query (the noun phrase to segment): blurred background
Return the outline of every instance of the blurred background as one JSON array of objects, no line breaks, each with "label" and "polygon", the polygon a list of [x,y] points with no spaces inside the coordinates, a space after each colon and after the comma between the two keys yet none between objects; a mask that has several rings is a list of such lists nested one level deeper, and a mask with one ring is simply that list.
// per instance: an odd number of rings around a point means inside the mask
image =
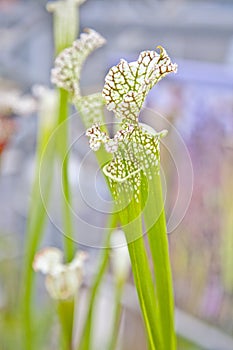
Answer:
[{"label": "blurred background", "polygon": [[[100,91],[108,69],[122,58],[135,61],[140,51],[154,49],[158,44],[165,47],[173,61],[178,63],[178,73],[159,83],[148,96],[147,107],[164,116],[170,124],[171,132],[167,142],[176,155],[175,161],[164,147],[162,158],[162,165],[166,180],[167,191],[166,210],[169,219],[177,198],[183,193],[179,191],[191,181],[192,173],[187,170],[186,160],[179,156],[179,150],[172,129],[178,130],[180,140],[184,140],[191,159],[194,177],[191,202],[181,223],[172,229],[169,236],[177,312],[177,331],[180,336],[179,349],[197,349],[222,350],[233,349],[233,171],[233,1],[229,0],[163,0],[87,0],[80,8],[80,28],[90,27],[101,33],[107,40],[107,45],[92,56],[84,68],[82,83],[84,91]],[[4,307],[5,289],[13,283],[10,277],[13,262],[23,256],[22,244],[26,221],[30,187],[32,179],[37,130],[36,107],[30,91],[34,84],[50,85],[50,70],[53,64],[52,16],[46,12],[44,0],[0,0],[0,183],[0,308]],[[124,331],[127,335],[123,349],[142,350],[144,339],[137,307],[126,297],[124,301],[126,310]],[[60,236],[49,222],[45,241],[59,244]],[[179,158],[179,168],[175,166]],[[181,176],[184,182],[178,183]]]}]

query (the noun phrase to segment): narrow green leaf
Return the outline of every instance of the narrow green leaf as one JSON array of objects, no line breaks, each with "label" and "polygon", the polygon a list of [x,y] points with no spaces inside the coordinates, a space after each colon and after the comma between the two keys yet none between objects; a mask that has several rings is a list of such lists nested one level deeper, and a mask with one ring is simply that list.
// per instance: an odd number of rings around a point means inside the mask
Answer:
[{"label": "narrow green leaf", "polygon": [[[174,302],[172,282],[172,277],[170,264],[168,240],[166,228],[166,223],[163,204],[163,199],[160,180],[160,176],[157,171],[157,169],[152,167],[150,170],[150,174],[152,174],[152,178],[147,177],[147,181],[144,176],[142,193],[144,197],[143,202],[146,203],[143,211],[145,223],[147,231],[148,239],[152,256],[156,285],[156,292],[160,323],[161,332],[163,345],[163,349],[176,350],[176,340],[174,328]],[[148,192],[146,193],[145,188],[148,184]]]},{"label": "narrow green leaf", "polygon": [[98,266],[97,273],[90,291],[89,301],[88,304],[88,308],[85,320],[81,338],[77,350],[87,350],[91,349],[92,340],[91,337],[91,332],[93,324],[93,315],[95,307],[95,302],[96,302],[100,286],[107,268],[108,267],[110,250],[109,245],[110,247],[110,238],[113,230],[117,227],[118,221],[118,215],[114,214],[109,217],[109,221],[107,225],[109,230],[101,258],[100,262]]}]

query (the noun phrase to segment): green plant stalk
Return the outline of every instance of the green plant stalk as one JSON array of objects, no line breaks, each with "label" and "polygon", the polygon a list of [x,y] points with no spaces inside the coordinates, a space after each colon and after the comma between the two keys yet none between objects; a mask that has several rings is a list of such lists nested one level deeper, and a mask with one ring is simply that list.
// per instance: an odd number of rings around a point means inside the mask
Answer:
[{"label": "green plant stalk", "polygon": [[[44,205],[48,203],[51,190],[52,176],[43,176],[41,184],[40,181],[40,171],[42,156],[43,158],[44,166],[52,172],[53,170],[53,160],[54,144],[51,142],[49,150],[48,149],[44,155],[43,153],[53,129],[53,127],[49,130],[43,126],[43,120],[40,120],[38,134],[38,143],[36,157],[36,162],[35,177],[33,185],[29,210],[28,219],[25,237],[25,253],[23,274],[22,281],[23,281],[22,292],[21,310],[22,314],[24,328],[25,348],[27,350],[32,349],[33,340],[32,337],[32,313],[33,315],[32,306],[32,298],[34,275],[32,267],[33,260],[39,244],[41,240],[47,215],[46,210]],[[43,186],[44,194],[43,203],[41,196],[41,186]]]},{"label": "green plant stalk", "polygon": [[233,276],[232,272],[233,258],[233,233],[232,235],[233,229],[233,207],[232,203],[228,205],[230,206],[225,206],[224,210],[225,210],[222,215],[223,221],[222,225],[223,225],[222,231],[221,250],[221,256],[223,279],[224,285],[229,294],[233,292]]},{"label": "green plant stalk", "polygon": [[76,1],[63,1],[63,5],[62,3],[59,9],[58,7],[54,12],[53,21],[54,32],[55,54],[57,55],[66,48],[72,45],[73,41],[77,38],[79,30],[78,31],[79,25],[79,8],[75,2]]},{"label": "green plant stalk", "polygon": [[[36,156],[36,164],[35,177],[33,185],[27,225],[25,244],[25,251],[24,268],[22,281],[23,281],[21,308],[23,322],[25,346],[25,350],[34,349],[32,334],[33,329],[32,320],[32,296],[34,275],[32,267],[32,264],[36,251],[41,240],[45,224],[46,216],[46,211],[41,197],[40,188],[40,179],[41,179],[44,192],[44,196],[43,199],[46,205],[49,200],[51,190],[52,176],[45,175],[47,176],[40,177],[40,168],[42,156],[44,155],[43,162],[47,170],[53,168],[55,149],[55,145],[50,146],[50,150],[43,155],[43,151],[47,145],[50,136],[55,128],[55,125],[50,125],[50,127],[44,127],[44,120],[40,120],[40,123],[38,133],[38,142]],[[56,55],[57,54],[66,47],[70,46],[77,35],[78,14],[75,6],[74,12],[71,8],[72,16],[72,23],[70,16],[66,16],[66,21],[70,22],[70,27],[64,39],[61,27],[61,21],[63,21],[62,29],[66,23],[64,21],[65,17],[61,12],[62,20],[60,14],[55,14],[54,26],[55,48]],[[69,186],[67,189],[67,184],[68,180],[66,171],[67,167],[67,161],[65,161],[63,179],[64,177],[64,189],[66,200],[69,200]],[[60,103],[59,123],[64,118],[65,112],[63,113],[66,107],[60,107],[63,105]],[[66,248],[68,259],[71,257],[71,244],[67,242],[67,248]],[[66,226],[70,233],[70,222],[66,211],[64,215],[66,219]],[[49,118],[52,116],[46,116]]]},{"label": "green plant stalk", "polygon": [[133,198],[128,206],[120,212],[120,220],[123,226],[123,229],[125,233],[128,246],[134,280],[145,325],[150,350],[162,350],[161,346],[160,331],[158,323],[157,310],[157,306],[152,275],[146,250],[144,243],[142,229],[142,218],[140,214],[141,208],[141,202],[137,203],[133,196]]},{"label": "green plant stalk", "polygon": [[[63,203],[63,215],[64,235],[63,233],[65,256],[67,262],[71,261],[74,255],[75,247],[74,243],[72,239],[73,233],[73,229],[72,216],[70,208],[71,202],[71,195],[68,170],[69,160],[67,152],[68,152],[68,123],[69,101],[69,96],[68,92],[62,89],[59,89],[60,100],[59,104],[58,125],[57,149],[60,157],[62,168],[62,182],[64,194],[62,197]],[[71,45],[78,35],[79,31],[79,6],[73,1],[64,1],[56,4],[53,19],[54,36],[55,50],[55,56]]]},{"label": "green plant stalk", "polygon": [[113,231],[117,226],[118,222],[118,217],[116,214],[112,214],[109,219],[107,226],[109,230],[106,238],[105,247],[102,254],[98,269],[97,270],[97,274],[92,285],[89,298],[88,309],[83,329],[81,340],[78,347],[79,350],[87,350],[91,349],[91,334],[93,319],[94,306],[98,296],[99,288],[103,279],[106,270],[108,266],[109,260],[110,248],[108,248],[110,245],[110,238]]},{"label": "green plant stalk", "polygon": [[120,279],[122,280],[117,281],[116,284],[115,288],[114,305],[113,318],[112,331],[110,336],[110,340],[108,348],[108,350],[114,350],[116,349],[119,331],[120,324],[122,313],[122,297],[124,289],[125,281],[125,280]]},{"label": "green plant stalk", "polygon": [[68,152],[68,125],[69,127],[68,118],[68,92],[62,89],[60,89],[59,113],[58,118],[57,146],[58,156],[59,154],[62,176],[62,182],[64,194],[62,197],[63,213],[64,235],[63,233],[64,241],[64,246],[66,261],[70,262],[73,258],[75,250],[75,245],[72,239],[73,234],[73,230],[72,217],[70,208],[71,202],[71,194],[69,181],[68,170],[68,162],[69,160],[67,152]]},{"label": "green plant stalk", "polygon": [[233,276],[232,272],[233,258],[233,205],[232,198],[233,184],[231,180],[232,173],[233,167],[233,155],[229,148],[229,150],[225,150],[222,169],[221,180],[222,181],[220,197],[221,211],[221,224],[220,251],[222,272],[223,282],[225,288],[228,293],[233,293]]},{"label": "green plant stalk", "polygon": [[[71,204],[71,193],[69,179],[69,161],[68,152],[69,122],[68,118],[69,108],[69,96],[68,92],[62,89],[58,89],[59,93],[59,107],[57,123],[58,129],[56,137],[56,148],[57,154],[60,160],[62,185],[63,190],[62,203],[63,229],[64,250],[66,262],[70,262],[73,258],[75,253],[75,244],[73,240],[73,230],[72,213],[70,208]],[[53,20],[54,28],[55,55],[57,56],[63,50],[71,45],[78,35],[79,29],[79,14],[78,7],[73,0],[73,2],[65,2],[58,4],[58,7],[54,14]],[[67,350],[72,349],[73,327],[75,304],[74,300],[70,301],[60,301],[58,305],[58,315],[60,320],[62,339],[62,349]]]},{"label": "green plant stalk", "polygon": [[73,297],[72,299],[66,300],[62,300],[58,301],[57,310],[60,322],[61,330],[62,330],[61,335],[61,349],[64,350],[72,350],[73,334],[73,328],[74,312],[75,306],[74,308],[75,302]]},{"label": "green plant stalk", "polygon": [[[144,209],[144,218],[147,231],[148,239],[152,257],[156,284],[156,293],[162,339],[163,344],[162,349],[176,350],[176,338],[174,328],[174,303],[171,268],[170,264],[168,240],[167,235],[166,224],[160,176],[155,168],[151,169],[152,177],[151,181],[147,176],[148,194],[147,202]],[[144,188],[142,192],[144,196],[146,192]]]}]

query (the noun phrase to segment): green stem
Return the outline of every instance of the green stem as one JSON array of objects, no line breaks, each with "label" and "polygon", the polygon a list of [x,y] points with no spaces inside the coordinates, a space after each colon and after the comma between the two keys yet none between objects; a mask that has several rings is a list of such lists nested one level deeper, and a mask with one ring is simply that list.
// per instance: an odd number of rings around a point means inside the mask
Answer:
[{"label": "green stem", "polygon": [[64,234],[64,246],[66,259],[69,263],[73,258],[75,249],[73,239],[72,241],[73,232],[73,228],[72,217],[70,208],[71,198],[71,194],[69,181],[68,170],[68,160],[69,160],[67,152],[68,152],[68,116],[68,92],[60,88],[60,97],[59,112],[58,121],[59,129],[57,135],[57,146],[60,157],[62,169],[62,182],[64,194],[62,197],[63,212]]},{"label": "green stem", "polygon": [[[138,204],[133,198],[128,207],[122,211],[120,215],[121,223],[125,225],[123,229],[125,233],[128,244],[128,248],[131,261],[133,275],[136,288],[143,317],[148,338],[149,344],[151,350],[162,350],[157,315],[157,307],[154,290],[154,285],[150,268],[147,254],[144,243],[141,224],[142,225],[140,211],[141,207],[139,202]],[[138,217],[134,217],[138,214]]]},{"label": "green stem", "polygon": [[[35,343],[32,336],[33,329],[32,318],[33,320],[32,298],[34,274],[32,268],[32,264],[36,251],[41,240],[44,229],[46,217],[46,211],[44,205],[47,205],[50,196],[52,180],[51,174],[48,174],[49,168],[52,172],[54,159],[55,149],[52,141],[51,146],[44,156],[43,153],[55,125],[51,124],[49,130],[42,124],[48,124],[41,118],[38,133],[38,144],[37,148],[35,177],[33,185],[26,232],[25,243],[25,254],[23,276],[22,281],[23,285],[22,292],[21,308],[23,321],[24,337],[25,350],[35,349]],[[77,34],[78,14],[75,7],[73,12],[71,8],[71,13],[73,13],[72,22],[70,16],[65,16],[72,27],[69,28],[68,35],[63,39],[64,34],[60,29],[60,24],[59,15],[55,15],[56,19],[54,22],[54,36],[57,38],[55,48],[56,54],[66,47],[70,46]],[[66,203],[70,202],[68,178],[68,160],[64,157],[63,178],[65,199]],[[59,124],[63,122],[67,116],[67,110],[68,100],[66,94],[61,92],[59,116]],[[68,208],[68,204],[64,206],[64,217],[66,234],[70,236],[72,227]],[[70,260],[73,254],[73,247],[72,242],[66,239],[66,251],[67,259]],[[43,155],[43,165],[46,169],[46,176],[40,176],[41,170],[40,168],[42,157]],[[65,136],[61,137],[62,141],[62,147],[66,146],[67,140],[67,132],[65,132]],[[41,196],[41,185],[43,189],[43,202]],[[64,19],[63,13],[60,20]],[[47,118],[51,118],[48,112]],[[68,123],[64,123],[66,129]],[[64,147],[64,152],[68,149]],[[62,136],[62,132],[59,134]]]},{"label": "green stem", "polygon": [[94,280],[90,293],[88,308],[81,339],[78,349],[81,350],[87,350],[91,349],[91,333],[93,318],[94,306],[102,280],[109,262],[110,244],[110,237],[113,231],[117,227],[118,219],[117,214],[112,214],[110,218],[109,222],[107,226],[109,229],[106,240],[105,245],[101,259],[99,266],[97,270],[97,274]]},{"label": "green stem", "polygon": [[[67,262],[69,262],[73,259],[75,248],[72,238],[73,234],[73,228],[72,217],[70,207],[71,199],[71,195],[68,172],[68,165],[69,161],[67,153],[68,151],[68,126],[69,96],[68,92],[62,89],[59,89],[60,97],[58,124],[60,127],[57,140],[58,151],[60,155],[62,168],[62,180],[64,195],[62,196],[63,204],[64,243],[65,257]],[[74,2],[65,2],[61,4],[57,4],[58,6],[54,13],[53,23],[54,25],[54,31],[55,53],[56,57],[63,50],[71,45],[78,35],[79,29],[79,6]]]},{"label": "green stem", "polygon": [[[162,350],[176,350],[176,338],[174,328],[174,302],[172,282],[172,277],[170,263],[168,241],[166,227],[166,223],[160,177],[156,172],[156,169],[151,169],[153,175],[151,180],[147,177],[148,183],[148,195],[147,203],[144,209],[144,216],[148,237],[149,244],[152,256],[156,285],[156,290],[161,332],[163,344]],[[141,192],[145,193],[145,190]]]},{"label": "green stem", "polygon": [[63,7],[58,9],[54,12],[53,21],[54,34],[55,54],[58,55],[62,51],[68,47],[72,45],[73,41],[77,38],[79,30],[79,6],[73,1],[64,1],[64,3],[60,6]]},{"label": "green stem", "polygon": [[62,340],[61,345],[62,350],[72,350],[73,330],[74,310],[74,304],[75,306],[74,298],[73,298],[69,300],[60,300],[57,305],[58,313],[59,318],[61,327],[61,336]]},{"label": "green stem", "polygon": [[[53,171],[53,161],[54,143],[49,144],[51,146],[43,156],[44,147],[46,147],[50,133],[43,129],[43,125],[39,125],[39,131],[36,164],[35,174],[36,174],[33,185],[29,211],[28,216],[27,227],[25,237],[25,250],[24,265],[22,281],[22,295],[21,306],[24,328],[25,349],[29,350],[33,348],[32,333],[33,329],[32,318],[33,311],[31,307],[32,305],[32,298],[34,274],[32,267],[33,260],[39,244],[41,240],[46,220],[47,215],[45,207],[49,200],[51,190],[52,176],[43,176],[40,178],[41,165],[42,155],[43,157],[43,166],[48,170]],[[42,202],[41,194],[41,188],[43,188],[44,197]]]},{"label": "green stem", "polygon": [[119,280],[121,281],[117,281],[115,289],[114,307],[113,318],[112,333],[111,333],[109,345],[108,350],[114,350],[116,349],[119,331],[120,324],[122,313],[122,298],[125,282],[126,281]]}]

